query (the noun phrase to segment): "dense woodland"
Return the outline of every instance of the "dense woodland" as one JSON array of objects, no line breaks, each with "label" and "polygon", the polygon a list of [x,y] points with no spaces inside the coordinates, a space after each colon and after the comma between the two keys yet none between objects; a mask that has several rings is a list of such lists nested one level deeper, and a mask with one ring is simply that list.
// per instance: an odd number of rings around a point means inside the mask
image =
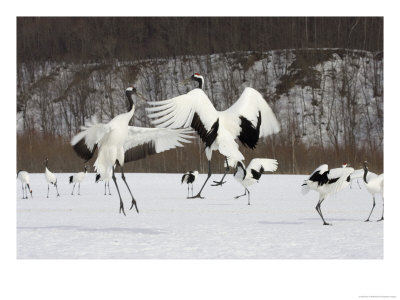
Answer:
[{"label": "dense woodland", "polygon": [[[17,114],[23,118],[22,130],[17,131],[17,168],[42,173],[44,156],[49,157],[51,168],[57,172],[72,172],[82,168],[83,162],[73,152],[68,141],[92,115],[97,114],[105,122],[125,109],[123,90],[134,81],[149,100],[160,100],[187,92],[192,86],[180,87],[177,82],[195,71],[201,72],[206,78],[206,91],[217,109],[225,109],[239,96],[244,86],[252,86],[260,91],[275,111],[282,127],[280,134],[261,141],[255,151],[241,148],[247,160],[256,157],[275,157],[279,162],[278,173],[308,173],[321,163],[337,166],[346,161],[358,168],[361,161],[368,160],[376,173],[383,171],[383,18],[359,17],[355,18],[271,17],[227,17],[103,18],[17,18]],[[126,170],[138,172],[181,172],[191,169],[206,172],[206,159],[202,151],[204,145],[196,138],[193,143],[182,149],[172,150],[128,165]],[[138,104],[137,115],[133,121],[135,125],[150,126],[144,112],[144,104]],[[223,170],[222,157],[214,153],[212,169],[215,173]],[[312,129],[307,128],[307,122],[312,122]]]}]

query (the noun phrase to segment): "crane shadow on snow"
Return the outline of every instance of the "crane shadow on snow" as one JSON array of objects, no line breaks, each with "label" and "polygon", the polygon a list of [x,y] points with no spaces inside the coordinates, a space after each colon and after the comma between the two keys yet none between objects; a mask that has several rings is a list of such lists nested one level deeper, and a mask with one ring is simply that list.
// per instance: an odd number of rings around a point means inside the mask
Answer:
[{"label": "crane shadow on snow", "polygon": [[17,227],[18,230],[66,230],[77,231],[100,232],[111,232],[130,233],[155,235],[168,233],[164,231],[159,229],[145,228],[120,228],[116,227],[108,228],[91,228],[79,226],[45,226],[43,227]]}]

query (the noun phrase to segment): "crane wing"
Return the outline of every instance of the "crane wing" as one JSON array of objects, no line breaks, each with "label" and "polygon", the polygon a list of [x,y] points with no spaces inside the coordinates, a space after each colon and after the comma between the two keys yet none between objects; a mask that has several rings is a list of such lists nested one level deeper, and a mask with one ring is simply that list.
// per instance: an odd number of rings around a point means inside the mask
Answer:
[{"label": "crane wing", "polygon": [[107,124],[95,123],[97,121],[93,120],[86,123],[86,125],[81,127],[82,131],[73,137],[71,141],[71,144],[73,148],[78,155],[79,156],[87,161],[92,158],[99,142],[111,129]]},{"label": "crane wing", "polygon": [[254,148],[260,137],[264,137],[279,132],[280,126],[272,110],[266,101],[259,92],[252,88],[246,87],[237,101],[228,109],[222,112],[222,114],[232,119],[237,119],[238,129],[238,137],[242,144],[251,148]]},{"label": "crane wing", "polygon": [[333,179],[339,178],[343,176],[348,176],[355,171],[353,170],[355,169],[348,167],[344,167],[346,168],[338,168],[330,169],[327,175],[328,179],[332,180]]},{"label": "crane wing", "polygon": [[174,148],[183,146],[182,143],[190,143],[189,139],[193,138],[190,134],[193,132],[189,129],[179,129],[157,128],[148,128],[129,126],[128,129],[128,137],[124,144],[125,156],[124,162],[126,162],[138,160],[150,155],[158,153]]},{"label": "crane wing", "polygon": [[203,90],[199,89],[195,89],[186,94],[166,100],[153,102],[148,102],[148,104],[154,106],[145,109],[150,113],[148,116],[152,121],[153,124],[160,128],[181,128],[192,127],[200,136],[205,143],[211,138],[215,139],[218,129],[218,113]]},{"label": "crane wing", "polygon": [[315,176],[316,173],[320,175],[321,175],[327,171],[328,171],[328,165],[326,164],[322,164],[324,165],[321,165],[313,171],[310,177],[309,178],[310,181],[312,177]]},{"label": "crane wing", "polygon": [[278,163],[276,159],[254,158],[256,159],[252,159],[246,170],[249,174],[251,172],[251,168],[252,169],[258,172],[262,172],[268,171],[272,172],[276,171],[278,167]]}]

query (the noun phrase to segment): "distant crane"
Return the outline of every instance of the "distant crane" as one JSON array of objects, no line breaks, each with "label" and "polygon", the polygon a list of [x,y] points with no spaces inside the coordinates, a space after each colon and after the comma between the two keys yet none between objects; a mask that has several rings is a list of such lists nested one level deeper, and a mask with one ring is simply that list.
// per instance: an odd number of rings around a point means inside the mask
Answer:
[{"label": "distant crane", "polygon": [[199,173],[196,169],[195,171],[190,171],[186,173],[182,176],[181,183],[186,183],[188,188],[187,198],[189,198],[189,185],[191,185],[192,197],[193,195],[193,183],[196,179]]},{"label": "distant crane", "polygon": [[[384,204],[384,190],[383,192],[384,186],[384,174],[378,175],[374,173],[369,171],[368,167],[368,163],[366,160],[363,164],[363,169],[358,170],[354,172],[351,176],[351,180],[357,180],[358,178],[362,178],[368,192],[372,195],[373,199],[373,205],[369,215],[365,222],[369,222],[372,213],[376,205],[375,200],[375,195],[380,194],[382,198],[383,206]],[[377,221],[384,221],[384,209],[382,209],[382,214],[381,218]]]},{"label": "distant crane", "polygon": [[59,197],[60,196],[58,190],[57,183],[57,179],[55,175],[56,174],[54,174],[48,170],[48,158],[46,158],[45,161],[45,177],[48,184],[47,197],[48,199],[49,193],[49,185],[52,184],[56,189],[57,193],[57,197]]},{"label": "distant crane", "polygon": [[214,181],[214,186],[225,184],[223,180],[230,168],[236,166],[237,161],[243,161],[244,157],[239,150],[239,146],[235,141],[237,137],[244,146],[254,150],[260,137],[264,137],[280,131],[279,124],[272,110],[261,94],[254,89],[249,87],[245,88],[241,96],[231,107],[224,111],[217,111],[203,90],[204,79],[199,73],[195,73],[185,81],[192,80],[198,82],[198,87],[186,94],[162,101],[149,102],[147,103],[155,107],[146,108],[149,113],[148,117],[152,119],[152,123],[161,128],[184,128],[191,127],[196,131],[205,144],[205,151],[208,162],[208,176],[197,195],[190,198],[202,198],[201,193],[205,185],[211,176],[211,165],[212,151],[217,150],[225,157],[226,168],[225,173],[220,181]]},{"label": "distant crane", "polygon": [[[26,190],[27,188],[30,193],[32,199],[32,190],[30,187],[30,177],[28,172],[27,171],[19,170],[17,173],[17,177],[20,181],[22,185],[22,189],[23,195],[22,199],[28,199],[28,193]],[[26,198],[25,196],[26,193]]]},{"label": "distant crane", "polygon": [[80,184],[84,179],[86,177],[87,171],[87,166],[84,166],[84,172],[79,172],[69,177],[69,184],[74,183],[72,192],[71,193],[72,196],[73,194],[76,183],[78,183],[78,195],[80,195]]},{"label": "distant crane", "polygon": [[125,184],[132,198],[131,210],[134,205],[138,213],[139,211],[136,202],[126,181],[123,167],[125,162],[141,159],[147,156],[165,151],[172,148],[182,146],[181,142],[185,143],[190,142],[184,138],[192,138],[188,134],[192,132],[186,129],[177,130],[153,128],[143,128],[128,125],[134,114],[135,107],[132,95],[137,95],[141,96],[133,86],[126,89],[125,94],[128,100],[128,111],[116,116],[106,124],[96,123],[89,123],[86,127],[82,127],[82,131],[72,138],[71,143],[75,151],[79,156],[87,161],[92,158],[96,149],[98,148],[97,158],[94,164],[95,170],[103,179],[107,174],[112,173],[112,177],[118,193],[120,202],[120,211],[125,215],[124,207],[115,176],[115,171],[116,165],[119,165],[122,173],[121,177]]},{"label": "distant crane", "polygon": [[348,167],[331,169],[329,170],[327,164],[323,164],[316,169],[308,179],[304,181],[302,191],[304,195],[311,189],[316,191],[320,194],[316,209],[322,220],[324,225],[332,225],[326,222],[322,214],[321,207],[322,202],[329,196],[345,188],[349,185],[350,181],[350,175],[355,169]]},{"label": "distant crane", "polygon": [[104,175],[106,176],[103,178],[99,175],[101,174],[96,174],[95,182],[97,183],[99,181],[104,181],[105,190],[104,195],[106,195],[106,190],[108,185],[109,196],[110,195],[111,195],[109,184],[109,181],[112,177],[112,172]]},{"label": "distant crane", "polygon": [[268,171],[272,172],[276,171],[278,164],[277,160],[273,159],[259,158],[255,158],[251,160],[251,161],[247,169],[242,162],[238,162],[234,175],[234,177],[245,189],[245,194],[234,197],[236,200],[240,197],[245,196],[247,191],[248,199],[248,205],[250,205],[250,192],[247,187],[259,181],[260,178],[264,171]]}]

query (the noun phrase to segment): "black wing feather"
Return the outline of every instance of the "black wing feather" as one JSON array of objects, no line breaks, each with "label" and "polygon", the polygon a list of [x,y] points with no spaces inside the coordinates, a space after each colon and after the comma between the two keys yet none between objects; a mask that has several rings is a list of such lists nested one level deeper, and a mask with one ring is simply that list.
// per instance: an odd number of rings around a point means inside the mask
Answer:
[{"label": "black wing feather", "polygon": [[250,149],[254,149],[256,146],[259,139],[260,134],[261,118],[261,112],[259,111],[257,119],[257,123],[256,127],[247,119],[243,116],[240,116],[241,124],[240,123],[241,131],[239,137],[238,137],[241,142],[245,147],[249,147]]},{"label": "black wing feather", "polygon": [[83,137],[79,142],[74,145],[73,146],[74,151],[78,154],[77,155],[85,160],[85,162],[89,161],[93,156],[97,148],[97,144],[94,146],[92,151],[90,151],[85,142],[85,140]]},{"label": "black wing feather", "polygon": [[151,141],[152,142],[145,143],[141,145],[139,145],[130,149],[125,152],[124,162],[126,163],[127,162],[139,160],[144,158],[150,155],[157,154],[154,143]]},{"label": "black wing feather", "polygon": [[214,123],[209,131],[207,131],[198,114],[196,113],[195,112],[192,121],[191,126],[199,135],[202,140],[206,145],[206,147],[210,147],[215,140],[216,139],[219,127],[219,119]]}]

